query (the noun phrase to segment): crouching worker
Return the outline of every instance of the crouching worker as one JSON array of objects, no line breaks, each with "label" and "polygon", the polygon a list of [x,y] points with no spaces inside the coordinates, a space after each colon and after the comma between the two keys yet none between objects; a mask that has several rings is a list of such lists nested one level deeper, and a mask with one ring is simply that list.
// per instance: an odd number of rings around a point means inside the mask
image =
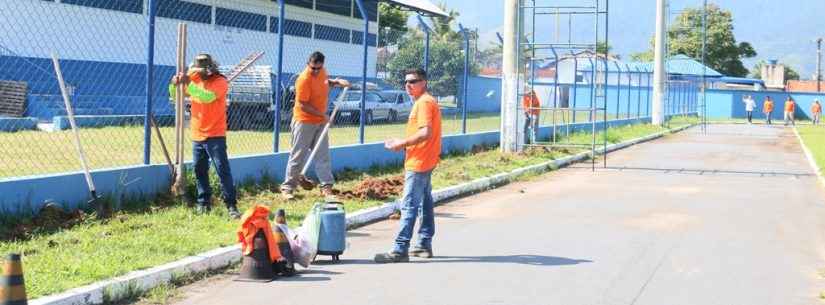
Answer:
[{"label": "crouching worker", "polygon": [[[394,247],[391,251],[375,255],[374,260],[378,263],[392,263],[409,261],[409,255],[427,258],[432,257],[432,240],[435,230],[431,177],[434,169],[440,161],[441,145],[441,116],[439,107],[435,100],[427,91],[427,79],[426,72],[420,68],[405,71],[405,88],[415,101],[408,120],[405,139],[390,139],[385,142],[385,147],[390,150],[395,151],[405,150],[405,178],[403,198],[401,204],[401,215],[399,232],[396,238]],[[409,250],[414,228],[419,211],[421,210],[422,218],[418,234],[418,241],[413,250]]]},{"label": "crouching worker", "polygon": [[218,65],[209,54],[199,54],[195,58],[187,73],[179,73],[173,77],[169,86],[170,96],[175,96],[176,85],[181,84],[186,86],[185,95],[189,97],[191,102],[191,119],[190,126],[193,149],[194,171],[196,176],[197,196],[196,210],[200,213],[205,213],[211,211],[211,202],[212,190],[210,186],[208,173],[210,162],[214,165],[221,185],[224,202],[231,218],[238,219],[241,215],[237,208],[236,191],[233,180],[228,159],[226,140],[227,120],[226,111],[227,107],[226,98],[228,87],[228,81],[218,70]]}]

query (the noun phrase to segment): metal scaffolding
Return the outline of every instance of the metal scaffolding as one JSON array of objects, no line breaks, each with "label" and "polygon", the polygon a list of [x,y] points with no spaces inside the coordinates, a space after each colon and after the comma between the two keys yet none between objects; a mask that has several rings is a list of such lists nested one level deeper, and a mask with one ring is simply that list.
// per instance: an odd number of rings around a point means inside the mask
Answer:
[{"label": "metal scaffolding", "polygon": [[[549,87],[551,93],[545,106],[535,107],[525,107],[518,102],[518,113],[524,113],[525,139],[534,138],[518,144],[523,147],[568,148],[589,148],[593,157],[591,164],[594,171],[597,151],[601,151],[607,148],[608,114],[607,108],[608,56],[608,0],[575,1],[579,3],[584,2],[591,5],[570,6],[544,5],[546,3],[558,3],[558,1],[542,0],[519,0],[519,8],[516,67],[525,67],[523,72],[518,73],[518,96],[520,100],[526,96],[535,94],[536,86],[540,84],[544,88]],[[531,128],[532,137],[527,134],[527,121],[538,119],[549,113],[551,134],[547,141],[538,141],[538,132],[535,127]],[[591,133],[591,143],[572,143],[570,135],[571,130],[581,130],[583,126],[588,126]],[[543,63],[552,65],[555,72],[551,80],[544,82],[537,74],[536,67]],[[586,84],[589,91],[589,106],[577,106],[577,99],[580,83]],[[559,66],[561,61],[573,61],[573,68],[565,70],[573,75],[564,75],[573,81],[569,83],[559,83],[563,73]],[[537,32],[549,29],[555,29],[555,37],[539,36]],[[561,20],[566,18],[567,40],[561,38]],[[575,123],[578,114],[586,114],[587,123]],[[602,140],[598,144],[596,134],[598,125],[602,126]],[[525,114],[531,110],[537,110],[542,113],[537,117]],[[589,62],[589,71],[579,69],[579,64]],[[585,27],[592,27],[592,33],[580,34]],[[579,29],[582,19],[589,24]],[[526,24],[525,14],[529,14],[529,24]],[[603,159],[605,168],[608,160],[605,154]],[[520,123],[522,115],[518,115],[516,121]],[[546,21],[537,26],[537,20]],[[584,76],[589,72],[589,80]],[[602,43],[604,48],[600,50]]]}]

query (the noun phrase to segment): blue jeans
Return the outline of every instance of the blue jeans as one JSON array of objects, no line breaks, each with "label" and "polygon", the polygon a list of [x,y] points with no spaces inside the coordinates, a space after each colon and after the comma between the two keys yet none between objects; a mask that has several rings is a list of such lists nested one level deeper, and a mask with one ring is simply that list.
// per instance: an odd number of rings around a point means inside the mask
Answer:
[{"label": "blue jeans", "polygon": [[236,196],[236,192],[228,160],[226,141],[226,137],[217,137],[213,138],[209,138],[204,141],[193,141],[193,156],[197,190],[197,204],[205,206],[210,206],[212,191],[209,181],[209,167],[210,159],[214,166],[218,175],[222,190],[223,199],[227,207],[236,205],[237,201]]},{"label": "blue jeans", "polygon": [[434,214],[434,204],[432,196],[432,189],[431,180],[432,170],[425,172],[420,172],[406,171],[405,176],[404,194],[401,204],[401,211],[400,228],[393,251],[404,254],[408,253],[416,220],[420,210],[422,218],[418,232],[418,242],[417,247],[428,249],[432,248],[432,239],[435,233]]}]

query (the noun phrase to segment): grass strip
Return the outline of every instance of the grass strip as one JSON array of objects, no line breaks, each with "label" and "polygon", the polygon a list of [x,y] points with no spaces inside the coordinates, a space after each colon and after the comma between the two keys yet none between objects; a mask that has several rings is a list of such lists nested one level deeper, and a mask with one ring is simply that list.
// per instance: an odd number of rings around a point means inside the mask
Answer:
[{"label": "grass strip", "polygon": [[797,125],[796,128],[805,145],[811,153],[818,169],[821,171],[825,168],[825,127],[818,125]]}]

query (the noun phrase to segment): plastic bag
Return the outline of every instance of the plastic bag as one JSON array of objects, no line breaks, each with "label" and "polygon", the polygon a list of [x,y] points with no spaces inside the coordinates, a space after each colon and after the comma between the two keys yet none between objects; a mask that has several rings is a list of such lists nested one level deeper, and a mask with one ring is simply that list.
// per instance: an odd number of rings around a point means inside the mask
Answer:
[{"label": "plastic bag", "polygon": [[300,235],[301,235],[308,241],[312,244],[314,248],[317,248],[320,232],[320,226],[321,222],[320,215],[323,208],[323,203],[316,203],[312,208],[307,214],[302,224]]},{"label": "plastic bag", "polygon": [[294,237],[295,238],[290,238],[290,245],[295,259],[295,263],[297,263],[303,267],[308,268],[311,263],[316,255],[317,249],[315,245],[307,239],[305,238],[300,229]]}]

